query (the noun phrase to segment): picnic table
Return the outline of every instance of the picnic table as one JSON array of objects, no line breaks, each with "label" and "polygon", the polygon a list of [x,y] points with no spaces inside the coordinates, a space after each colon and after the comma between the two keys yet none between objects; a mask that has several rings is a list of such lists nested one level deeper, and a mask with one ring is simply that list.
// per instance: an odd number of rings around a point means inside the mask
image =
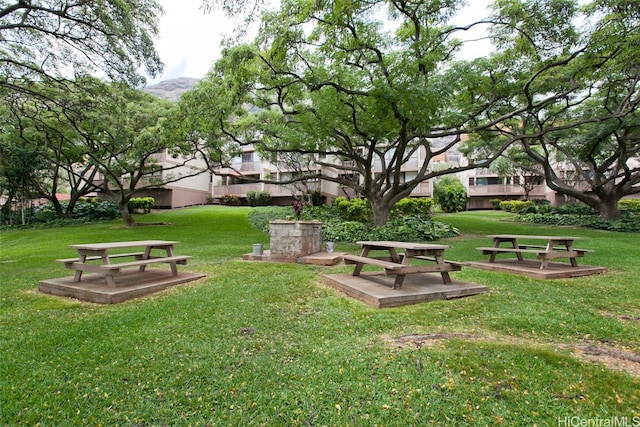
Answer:
[{"label": "picnic table", "polygon": [[[444,260],[444,253],[446,249],[452,247],[447,245],[386,241],[358,241],[362,248],[360,256],[347,254],[343,255],[344,264],[356,264],[352,276],[359,276],[365,264],[382,267],[386,275],[395,275],[393,289],[401,288],[407,274],[424,273],[440,273],[445,284],[451,283],[449,271],[458,271],[462,268],[459,264]],[[371,251],[386,251],[389,256],[381,257],[370,256]],[[411,265],[414,259],[433,261],[435,264],[427,264]],[[405,253],[398,253],[398,249],[402,249]]]},{"label": "picnic table", "polygon": [[[57,261],[62,263],[69,269],[75,270],[74,281],[80,282],[83,272],[91,272],[103,275],[106,279],[108,286],[116,288],[115,277],[121,274],[123,270],[137,267],[139,272],[144,272],[147,265],[155,263],[169,263],[173,277],[178,275],[177,264],[186,264],[190,256],[175,256],[173,252],[174,245],[180,243],[175,241],[150,240],[134,241],[100,243],[78,244],[70,245],[70,247],[76,249],[78,253],[78,258],[58,259]],[[140,251],[125,253],[109,253],[111,250],[140,248]],[[110,263],[117,258],[133,258],[133,261]],[[152,251],[163,251],[163,255],[152,255]]]},{"label": "picnic table", "polygon": [[[501,234],[497,235],[489,235],[493,240],[493,247],[480,247],[475,249],[482,251],[483,255],[490,255],[489,262],[494,263],[498,254],[511,253],[516,255],[517,260],[523,261],[522,253],[529,253],[536,254],[537,258],[541,260],[540,270],[547,269],[551,260],[559,258],[568,258],[572,267],[577,267],[576,257],[583,257],[585,253],[594,251],[586,249],[577,249],[573,247],[575,241],[582,240],[580,237],[559,236],[522,235]],[[547,243],[542,244],[538,243],[522,243],[523,240],[534,241],[542,241]],[[508,244],[507,248],[500,245],[504,243]]]}]

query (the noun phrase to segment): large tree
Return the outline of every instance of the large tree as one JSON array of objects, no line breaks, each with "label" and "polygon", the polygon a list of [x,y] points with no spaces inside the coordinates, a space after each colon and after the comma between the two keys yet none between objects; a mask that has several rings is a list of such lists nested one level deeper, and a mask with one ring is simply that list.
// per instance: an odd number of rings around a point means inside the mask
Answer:
[{"label": "large tree", "polygon": [[[640,192],[640,115],[638,111],[640,96],[640,3],[614,0],[597,0],[581,9],[572,1],[553,1],[529,2],[514,0],[498,0],[494,19],[500,22],[493,34],[499,42],[502,57],[515,66],[538,67],[535,74],[528,72],[532,77],[522,84],[523,90],[512,97],[502,108],[514,110],[550,93],[563,94],[550,102],[529,107],[512,120],[495,127],[495,131],[519,142],[521,149],[543,168],[547,185],[555,191],[583,202],[600,212],[603,219],[617,219],[620,215],[617,203],[622,197]],[[549,37],[543,45],[537,42],[542,33]],[[583,27],[577,27],[577,22],[584,22]]]},{"label": "large tree", "polygon": [[113,83],[105,86],[99,102],[101,106],[95,110],[87,111],[73,121],[78,137],[75,143],[85,149],[86,163],[96,167],[100,174],[99,182],[95,183],[102,194],[118,204],[122,217],[127,225],[134,225],[135,221],[128,209],[128,201],[137,194],[207,172],[209,168],[202,164],[206,159],[197,142],[171,138],[167,130],[167,121],[173,110],[175,104],[138,90],[132,89],[122,84]]},{"label": "large tree", "polygon": [[[250,143],[270,159],[293,160],[288,166],[305,164],[291,180],[320,179],[336,182],[367,198],[373,208],[375,224],[384,224],[393,205],[427,180],[481,166],[486,167],[516,141],[534,140],[529,130],[519,129],[528,117],[541,116],[584,96],[586,71],[579,63],[589,56],[580,29],[576,27],[577,4],[567,0],[524,1],[504,0],[495,1],[496,14],[489,20],[478,21],[464,28],[452,26],[451,19],[462,7],[462,1],[333,1],[282,1],[280,11],[265,15],[262,29],[254,45],[231,48],[208,77],[209,83],[217,86],[222,98],[213,101],[216,106],[225,101],[255,106],[222,125],[222,133],[239,145]],[[492,36],[499,49],[485,58],[462,62],[456,56],[465,30],[480,24],[493,26]],[[465,150],[470,162],[443,168],[432,168],[433,161],[457,149]],[[405,174],[405,165],[420,153],[421,164],[413,175]],[[462,143],[463,136],[471,134],[483,143]]]},{"label": "large tree", "polygon": [[157,35],[157,21],[162,9],[155,0],[112,0],[100,1],[68,0],[3,1],[0,5],[0,88],[31,92],[29,82],[49,80],[56,81],[61,77],[72,78],[79,75],[100,73],[114,80],[126,81],[136,86],[144,80],[140,74],[142,66],[151,77],[157,75],[161,69],[161,63],[155,51],[153,37]]},{"label": "large tree", "polygon": [[[497,82],[502,72],[487,61],[455,62],[455,54],[461,43],[453,36],[463,30],[449,25],[450,19],[462,5],[462,1],[378,1],[361,1],[283,1],[279,11],[267,15],[255,45],[239,47],[229,50],[208,77],[209,84],[216,85],[223,99],[212,99],[213,104],[254,105],[229,121],[221,123],[222,133],[239,144],[253,143],[265,157],[291,160],[297,164],[306,163],[291,180],[324,179],[350,188],[368,199],[373,209],[375,223],[379,225],[387,221],[391,207],[421,184],[435,177],[476,167],[475,161],[438,170],[429,167],[432,160],[461,145],[462,134],[479,129],[474,119],[500,98]],[[413,176],[403,177],[403,164],[417,156],[420,151],[425,160]],[[478,155],[477,160],[486,164],[487,159]]]},{"label": "large tree", "polygon": [[[32,171],[24,173],[20,181],[8,180],[9,185],[27,184],[33,199],[46,198],[53,204],[58,217],[70,217],[78,200],[96,189],[93,180],[98,170],[94,165],[85,162],[87,148],[77,143],[79,135],[75,128],[80,114],[74,112],[89,111],[97,108],[99,96],[94,91],[95,79],[84,78],[81,82],[70,84],[63,91],[57,86],[32,84],[33,91],[46,95],[41,97],[33,97],[21,92],[8,92],[2,99],[0,121],[3,137],[0,141],[0,171],[7,176],[16,166],[16,162],[27,152],[29,164],[35,165]],[[68,192],[69,200],[64,209],[57,196],[59,192]]]}]

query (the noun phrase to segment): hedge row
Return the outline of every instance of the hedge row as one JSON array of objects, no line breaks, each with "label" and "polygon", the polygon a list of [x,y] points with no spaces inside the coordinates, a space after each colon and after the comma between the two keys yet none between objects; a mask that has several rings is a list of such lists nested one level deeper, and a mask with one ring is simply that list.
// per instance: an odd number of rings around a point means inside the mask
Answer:
[{"label": "hedge row", "polygon": [[[371,222],[371,209],[366,200],[362,199],[354,199],[348,200],[342,197],[335,200],[333,206],[304,206],[300,219],[323,221],[323,237],[324,241],[343,242],[354,242],[360,240],[430,241],[458,235],[458,230],[446,224],[432,219],[431,214],[433,207],[433,200],[426,198],[406,198],[397,203],[391,211],[390,219],[384,226],[378,227],[373,226]],[[269,233],[269,221],[281,219],[290,220],[296,219],[291,207],[264,207],[253,209],[249,214],[249,220],[252,225],[266,233]]]}]

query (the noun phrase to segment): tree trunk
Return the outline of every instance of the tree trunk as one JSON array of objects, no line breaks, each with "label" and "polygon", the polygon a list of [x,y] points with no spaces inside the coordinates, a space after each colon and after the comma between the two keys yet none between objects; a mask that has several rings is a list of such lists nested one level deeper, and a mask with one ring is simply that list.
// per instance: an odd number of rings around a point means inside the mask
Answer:
[{"label": "tree trunk", "polygon": [[134,218],[131,214],[128,207],[128,202],[123,202],[125,203],[119,203],[119,208],[121,215],[121,216],[125,223],[127,227],[131,227],[136,225],[135,219]]},{"label": "tree trunk", "polygon": [[368,199],[372,209],[373,221],[374,226],[382,226],[386,224],[389,218],[391,207],[386,204],[384,200],[380,200],[372,197]]},{"label": "tree trunk", "polygon": [[620,210],[618,206],[618,200],[614,198],[614,199],[601,200],[596,209],[597,209],[600,214],[602,219],[608,221],[620,219],[621,215]]}]

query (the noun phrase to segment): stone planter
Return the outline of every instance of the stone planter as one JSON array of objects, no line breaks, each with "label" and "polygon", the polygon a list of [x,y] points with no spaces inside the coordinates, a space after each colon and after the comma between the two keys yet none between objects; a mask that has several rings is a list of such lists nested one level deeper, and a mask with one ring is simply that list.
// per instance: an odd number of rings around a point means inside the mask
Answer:
[{"label": "stone planter", "polygon": [[270,221],[270,259],[275,260],[289,262],[296,262],[298,258],[316,253],[322,251],[322,222],[318,221],[293,221],[278,220],[274,221]]}]

